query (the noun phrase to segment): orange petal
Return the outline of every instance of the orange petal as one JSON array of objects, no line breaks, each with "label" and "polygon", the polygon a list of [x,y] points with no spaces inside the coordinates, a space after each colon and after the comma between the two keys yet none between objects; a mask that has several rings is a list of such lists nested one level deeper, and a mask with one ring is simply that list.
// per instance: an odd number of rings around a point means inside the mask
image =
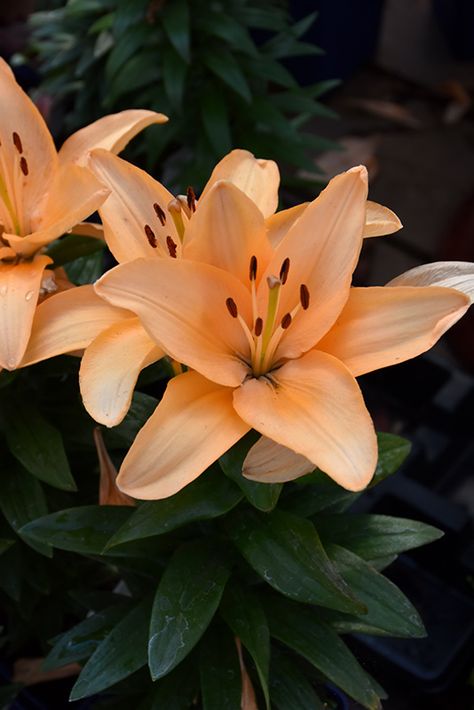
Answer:
[{"label": "orange petal", "polygon": [[266,219],[267,233],[271,246],[275,249],[286,235],[291,228],[301,216],[309,204],[306,202],[297,205],[291,208],[277,212]]},{"label": "orange petal", "polygon": [[249,675],[245,665],[242,650],[242,645],[240,639],[236,636],[235,641],[237,648],[241,673],[242,692],[241,693],[241,710],[258,710],[255,692]]},{"label": "orange petal", "polygon": [[86,350],[81,363],[80,376],[80,385],[83,402],[86,409],[95,420],[110,427],[119,424],[129,409],[135,385],[141,369],[163,357],[164,353],[150,338],[137,318],[128,318],[114,324],[99,334]]},{"label": "orange petal", "polygon": [[168,119],[165,115],[148,110],[132,109],[106,116],[79,130],[67,139],[59,151],[59,157],[62,165],[71,162],[81,165],[86,165],[89,152],[96,148],[103,148],[117,154],[121,152],[132,138],[145,128],[153,124],[167,123]]},{"label": "orange petal", "polygon": [[22,367],[60,354],[67,353],[87,347],[101,332],[116,322],[125,318],[133,317],[132,313],[110,305],[101,299],[95,292],[93,286],[86,285],[61,292],[47,299],[37,309],[34,320],[29,343],[21,364]]},{"label": "orange petal", "polygon": [[[348,297],[352,275],[361,249],[367,191],[367,171],[362,165],[332,179],[326,189],[306,209],[277,247],[267,271],[267,275],[278,274],[285,258],[290,258],[289,276],[281,291],[279,318],[290,312],[299,302],[300,284],[306,285],[310,295],[309,309],[299,312],[285,333],[277,350],[276,358],[293,358],[312,347],[330,328],[342,309]],[[265,313],[268,288],[263,279],[258,292],[260,313]]]},{"label": "orange petal", "polygon": [[472,303],[474,302],[474,264],[471,262],[451,261],[453,262],[436,262],[419,266],[412,269],[391,280],[385,286],[417,286],[421,287],[432,286],[446,287],[455,289],[467,295]]},{"label": "orange petal", "polygon": [[366,204],[366,213],[364,230],[363,234],[364,238],[388,235],[400,230],[403,226],[401,222],[395,213],[386,207],[374,202],[368,200]]},{"label": "orange petal", "polygon": [[205,197],[200,199],[198,209],[190,221],[186,230],[185,255],[187,259],[208,263],[228,271],[249,286],[249,269],[250,259],[254,254],[258,259],[260,276],[270,259],[271,249],[265,232],[263,216],[253,202],[231,182],[218,181],[208,192]]},{"label": "orange petal", "polygon": [[40,216],[32,221],[34,231],[26,236],[20,237],[8,234],[4,235],[16,253],[26,257],[30,256],[41,247],[49,243],[74,227],[78,222],[87,217],[97,209],[107,196],[109,191],[88,169],[73,165],[69,165],[56,173],[55,179],[47,196],[45,204],[41,208]]},{"label": "orange petal", "polygon": [[0,367],[10,370],[15,369],[20,364],[29,340],[36,308],[44,269],[52,261],[49,257],[42,255],[37,257],[31,262],[25,262],[17,264],[10,264],[0,263]]},{"label": "orange petal", "polygon": [[271,378],[250,379],[234,392],[234,407],[243,420],[265,436],[289,448],[310,460],[346,489],[356,491],[363,489],[373,477],[377,459],[377,444],[374,428],[356,381],[342,363],[325,353],[311,351],[299,359],[288,362],[271,374]]},{"label": "orange petal", "polygon": [[90,236],[90,237],[103,240],[104,238],[103,229],[103,225],[98,223],[92,222],[82,221],[72,227],[71,232],[76,235],[85,236]]},{"label": "orange petal", "polygon": [[327,335],[318,343],[317,348],[333,355],[345,363],[354,376],[359,375],[413,358],[431,348],[448,328],[452,326],[465,312],[470,304],[467,296],[453,289],[429,287],[390,287],[352,288],[348,302],[336,323]]},{"label": "orange petal", "polygon": [[218,385],[191,371],[173,378],[169,383],[162,400],[152,416],[138,434],[121,467],[117,481],[119,489],[138,499],[162,499],[174,494],[196,478],[211,464],[243,436],[250,429],[234,411],[232,404],[232,389]]},{"label": "orange petal", "polygon": [[237,320],[231,317],[226,306],[226,298],[233,298],[245,320],[250,323],[250,295],[243,285],[229,274],[212,266],[186,260],[160,259],[140,259],[133,262],[119,265],[104,275],[95,285],[98,294],[113,304],[131,310],[138,315],[148,333],[174,359],[189,366],[211,380],[227,386],[238,386],[249,372],[242,359],[250,353],[247,341]]},{"label": "orange petal", "polygon": [[135,504],[132,498],[121,492],[116,486],[117,471],[109,455],[103,439],[100,427],[96,427],[93,432],[94,441],[99,461],[100,474],[99,497],[99,505],[123,505],[134,506]]},{"label": "orange petal", "polygon": [[[167,206],[174,196],[165,188],[143,171],[109,152],[104,150],[96,150],[91,154],[89,165],[103,184],[110,188],[111,193],[99,211],[104,227],[105,238],[111,251],[118,262],[125,262],[141,257],[170,256],[166,242],[167,236],[171,237],[176,245],[180,242],[174,223],[167,210]],[[161,209],[165,224],[161,224],[154,205]],[[152,230],[151,243],[145,230],[146,225]],[[157,246],[152,246],[154,234]]]},{"label": "orange petal", "polygon": [[[58,160],[53,140],[41,114],[31,100],[16,82],[12,72],[5,68],[0,74],[0,94],[2,101],[0,128],[1,163],[0,174],[0,195],[2,180],[10,198],[20,226],[20,232],[25,233],[30,230],[29,223],[31,213],[37,208],[49,187],[50,181],[57,168]],[[3,202],[0,196],[0,219],[6,231],[16,231],[11,218],[7,219],[2,210]],[[27,175],[19,168],[22,158],[27,168]]]},{"label": "orange petal", "polygon": [[280,444],[263,436],[250,449],[244,461],[242,473],[246,478],[262,482],[282,482],[294,480],[313,471],[316,467],[309,459]]},{"label": "orange petal", "polygon": [[221,180],[230,181],[243,192],[257,205],[264,217],[268,217],[276,211],[278,203],[278,191],[280,180],[279,170],[275,162],[271,160],[257,159],[249,151],[237,149],[232,151],[227,155],[216,165],[202,194],[201,199],[208,193],[215,183]]}]

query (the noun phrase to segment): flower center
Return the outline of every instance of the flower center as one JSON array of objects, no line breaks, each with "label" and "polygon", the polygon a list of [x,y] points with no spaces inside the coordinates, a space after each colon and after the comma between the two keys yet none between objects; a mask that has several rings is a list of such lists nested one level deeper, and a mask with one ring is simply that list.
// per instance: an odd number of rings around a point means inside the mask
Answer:
[{"label": "flower center", "polygon": [[25,180],[29,174],[29,168],[28,163],[24,155],[23,145],[20,137],[17,132],[12,132],[12,142],[15,148],[13,169],[8,169],[5,155],[0,141],[0,222],[3,226],[4,231],[16,234],[21,236],[23,226],[21,223],[21,199]]},{"label": "flower center", "polygon": [[310,295],[306,284],[301,284],[299,290],[299,301],[291,311],[284,314],[282,318],[278,320],[278,314],[281,290],[287,282],[290,266],[290,259],[285,257],[278,276],[271,275],[267,277],[268,295],[266,316],[262,318],[258,312],[256,289],[257,263],[257,258],[253,255],[250,260],[249,277],[251,283],[253,327],[251,330],[239,312],[237,305],[232,297],[226,298],[226,307],[231,317],[237,320],[244,333],[250,348],[250,363],[254,376],[258,377],[272,369],[275,354],[284,332],[290,327],[295,318],[301,310],[308,310],[310,303]]},{"label": "flower center", "polygon": [[181,244],[184,241],[185,225],[183,213],[189,221],[196,210],[196,196],[192,187],[188,186],[186,195],[179,195],[175,198],[172,199],[168,205],[168,210],[174,222]]}]

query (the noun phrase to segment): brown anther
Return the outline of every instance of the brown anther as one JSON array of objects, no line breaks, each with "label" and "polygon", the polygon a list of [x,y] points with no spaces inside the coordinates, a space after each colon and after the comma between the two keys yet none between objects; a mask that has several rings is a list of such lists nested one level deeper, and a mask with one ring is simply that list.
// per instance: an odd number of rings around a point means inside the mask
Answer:
[{"label": "brown anther", "polygon": [[256,256],[252,256],[250,260],[249,273],[249,277],[250,281],[252,281],[256,280],[257,270],[257,260]]},{"label": "brown anther", "polygon": [[17,132],[13,132],[12,136],[13,142],[17,150],[20,154],[23,153],[23,149],[21,140],[19,135]]},{"label": "brown anther", "polygon": [[279,276],[282,284],[283,285],[286,283],[288,276],[290,265],[290,260],[287,256],[284,260],[281,267]]},{"label": "brown anther", "polygon": [[145,225],[144,230],[147,237],[149,243],[152,248],[157,248],[157,241],[155,233],[153,231],[149,225]]},{"label": "brown anther", "polygon": [[177,246],[171,236],[167,236],[166,238],[166,242],[170,256],[170,257],[175,258],[177,258]]},{"label": "brown anther", "polygon": [[261,335],[263,328],[263,321],[261,317],[257,317],[256,322],[255,320],[254,332],[257,337]]},{"label": "brown anther", "polygon": [[233,318],[237,318],[238,316],[238,311],[237,306],[234,300],[230,297],[226,299],[226,306],[230,314]]},{"label": "brown anther", "polygon": [[301,283],[300,288],[300,299],[301,305],[304,310],[307,310],[309,306],[310,302],[310,296],[309,291],[306,285]]},{"label": "brown anther", "polygon": [[287,329],[290,325],[292,321],[292,317],[290,313],[286,313],[283,317],[281,321],[281,325],[282,329]]},{"label": "brown anther", "polygon": [[166,222],[166,214],[165,212],[158,203],[153,203],[153,207],[158,218],[162,226],[164,226]]},{"label": "brown anther", "polygon": [[192,213],[194,213],[196,209],[196,196],[192,187],[188,185],[187,192],[187,202],[188,206]]},{"label": "brown anther", "polygon": [[27,176],[29,172],[28,165],[28,164],[24,156],[22,156],[20,160],[20,168],[24,176]]}]

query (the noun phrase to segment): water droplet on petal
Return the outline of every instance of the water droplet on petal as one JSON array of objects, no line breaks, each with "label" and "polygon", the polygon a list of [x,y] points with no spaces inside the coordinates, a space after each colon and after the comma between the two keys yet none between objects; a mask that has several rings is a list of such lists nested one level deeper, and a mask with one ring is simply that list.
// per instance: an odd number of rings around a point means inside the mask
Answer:
[{"label": "water droplet on petal", "polygon": [[0,294],[1,296],[5,296],[6,295],[8,290],[6,285],[3,285],[0,289]]},{"label": "water droplet on petal", "polygon": [[26,301],[30,301],[32,298],[34,294],[34,291],[30,290],[25,295],[25,299]]}]

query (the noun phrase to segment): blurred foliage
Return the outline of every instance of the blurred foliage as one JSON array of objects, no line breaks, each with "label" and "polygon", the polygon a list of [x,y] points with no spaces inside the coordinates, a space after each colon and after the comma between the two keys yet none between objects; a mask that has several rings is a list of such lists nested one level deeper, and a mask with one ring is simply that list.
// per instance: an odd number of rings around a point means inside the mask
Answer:
[{"label": "blurred foliage", "polygon": [[37,56],[44,81],[40,88],[54,97],[56,107],[62,112],[60,139],[105,114],[129,108],[148,108],[167,114],[171,119],[168,125],[149,128],[136,142],[128,157],[166,180],[169,187],[180,190],[189,184],[203,184],[217,160],[234,147],[247,148],[255,154],[282,162],[291,175],[297,167],[315,172],[314,155],[334,144],[301,129],[313,116],[334,115],[317,99],[337,82],[322,82],[302,87],[284,65],[290,57],[319,54],[321,50],[301,39],[316,19],[316,12],[295,23],[281,0],[235,0],[207,2],[200,0],[69,0],[62,6],[35,13],[31,19],[33,29],[32,48]]}]

